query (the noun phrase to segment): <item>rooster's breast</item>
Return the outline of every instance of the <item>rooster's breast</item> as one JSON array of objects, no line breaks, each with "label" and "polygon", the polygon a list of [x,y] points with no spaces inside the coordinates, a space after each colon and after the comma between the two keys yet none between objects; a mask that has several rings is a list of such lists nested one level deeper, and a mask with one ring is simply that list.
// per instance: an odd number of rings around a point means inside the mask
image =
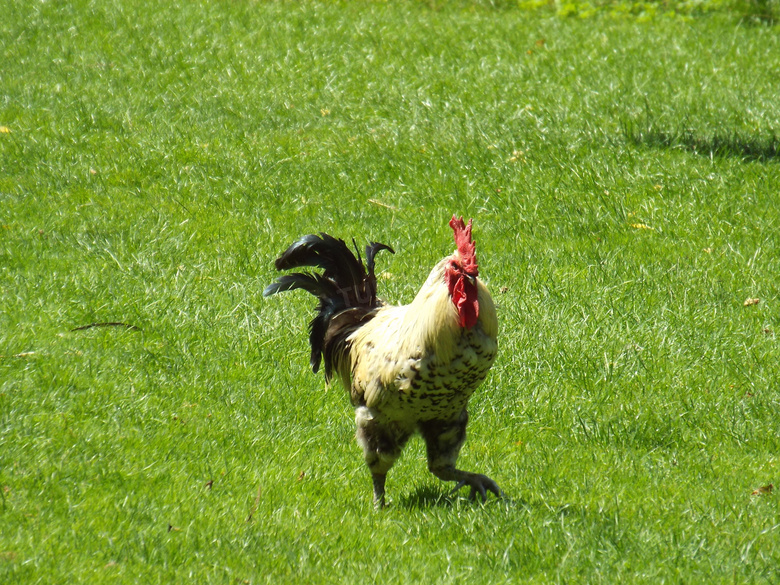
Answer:
[{"label": "rooster's breast", "polygon": [[444,420],[457,416],[465,407],[471,395],[486,377],[497,353],[496,338],[488,335],[478,326],[470,330],[464,330],[448,359],[444,361],[435,353],[412,355],[401,366],[394,380],[383,389],[380,410],[392,418],[412,418],[417,421]]}]

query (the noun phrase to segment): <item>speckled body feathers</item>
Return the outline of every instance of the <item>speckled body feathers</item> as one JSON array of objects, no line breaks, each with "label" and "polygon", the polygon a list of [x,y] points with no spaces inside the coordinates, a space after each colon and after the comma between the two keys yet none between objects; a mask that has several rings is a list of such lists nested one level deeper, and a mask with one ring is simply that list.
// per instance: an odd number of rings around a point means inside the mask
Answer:
[{"label": "speckled body feathers", "polygon": [[456,416],[465,406],[472,393],[485,378],[497,353],[497,321],[492,299],[483,284],[478,282],[481,313],[476,326],[468,330],[458,325],[456,311],[443,284],[444,259],[435,268],[413,302],[404,306],[385,306],[379,309],[370,321],[349,336],[350,377],[341,379],[345,388],[349,388],[353,405],[364,406],[381,412],[383,416],[413,423]]}]

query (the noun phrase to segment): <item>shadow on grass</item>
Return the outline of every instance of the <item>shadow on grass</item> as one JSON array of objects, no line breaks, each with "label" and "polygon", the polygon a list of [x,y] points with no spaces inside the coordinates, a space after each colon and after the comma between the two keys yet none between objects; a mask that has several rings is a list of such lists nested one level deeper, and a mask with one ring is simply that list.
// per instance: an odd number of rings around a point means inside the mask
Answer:
[{"label": "shadow on grass", "polygon": [[734,157],[744,161],[775,162],[780,161],[780,137],[774,134],[770,136],[743,136],[735,132],[729,133],[714,133],[710,135],[699,134],[691,130],[669,131],[661,129],[652,124],[643,129],[633,123],[623,121],[621,125],[624,138],[633,145],[653,148],[676,149],[686,150],[698,155],[709,157]]},{"label": "shadow on grass", "polygon": [[496,498],[493,494],[489,494],[486,503],[479,496],[473,500],[468,499],[468,488],[464,487],[461,491],[454,493],[442,486],[431,484],[418,487],[412,492],[401,497],[396,506],[409,510],[418,509],[449,508],[459,501],[477,506],[488,505],[499,503],[514,506],[528,506],[524,500],[515,500],[505,495],[501,498]]},{"label": "shadow on grass", "polygon": [[429,485],[419,486],[411,493],[403,495],[398,503],[399,507],[407,509],[424,509],[442,507],[451,507],[457,498],[457,494],[452,494],[438,486],[430,484]]},{"label": "shadow on grass", "polygon": [[778,23],[778,3],[774,0],[740,0],[735,3],[734,9],[742,14],[742,22],[749,25],[765,25],[772,26]]}]

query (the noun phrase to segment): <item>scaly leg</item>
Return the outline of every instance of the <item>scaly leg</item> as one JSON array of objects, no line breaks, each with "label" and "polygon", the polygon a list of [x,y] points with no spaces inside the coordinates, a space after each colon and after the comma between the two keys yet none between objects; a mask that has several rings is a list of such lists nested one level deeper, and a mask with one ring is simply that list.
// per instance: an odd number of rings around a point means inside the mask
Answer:
[{"label": "scaly leg", "polygon": [[488,490],[501,498],[502,493],[495,481],[484,475],[456,469],[455,465],[461,448],[465,441],[468,418],[468,412],[464,409],[456,420],[450,421],[428,421],[420,424],[419,429],[426,443],[429,470],[436,476],[444,481],[458,481],[457,486],[451,491],[455,492],[465,485],[471,486],[470,498],[473,499],[478,492],[485,502]]},{"label": "scaly leg", "polygon": [[375,507],[380,508],[385,507],[385,483],[387,473],[401,454],[401,450],[408,440],[413,430],[408,429],[393,421],[379,422],[369,408],[362,406],[356,409],[357,439],[364,452],[364,459],[372,474],[374,503]]}]

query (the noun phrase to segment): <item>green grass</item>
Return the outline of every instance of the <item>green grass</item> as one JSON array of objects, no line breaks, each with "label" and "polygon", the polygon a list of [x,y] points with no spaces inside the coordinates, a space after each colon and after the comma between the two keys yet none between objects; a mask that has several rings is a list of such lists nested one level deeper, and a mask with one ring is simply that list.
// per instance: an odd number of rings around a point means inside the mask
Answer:
[{"label": "green grass", "polygon": [[[0,13],[0,448],[0,583],[254,583],[277,582],[328,583],[778,583],[780,559],[779,495],[750,495],[761,486],[780,483],[780,276],[779,38],[775,29],[723,11],[690,19],[560,19],[548,12],[462,3],[28,2],[4,1]],[[454,495],[427,473],[421,442],[413,440],[387,480],[391,507],[375,513],[346,395],[309,371],[305,329],[314,302],[304,294],[262,299],[275,256],[300,234],[318,231],[392,244],[398,253],[379,257],[384,299],[408,303],[435,262],[453,249],[447,218],[454,212],[474,218],[480,267],[499,307],[501,353],[488,379],[472,399],[470,433],[459,463],[494,477],[509,497],[482,505]],[[99,322],[121,322],[137,327],[73,328]]]}]

